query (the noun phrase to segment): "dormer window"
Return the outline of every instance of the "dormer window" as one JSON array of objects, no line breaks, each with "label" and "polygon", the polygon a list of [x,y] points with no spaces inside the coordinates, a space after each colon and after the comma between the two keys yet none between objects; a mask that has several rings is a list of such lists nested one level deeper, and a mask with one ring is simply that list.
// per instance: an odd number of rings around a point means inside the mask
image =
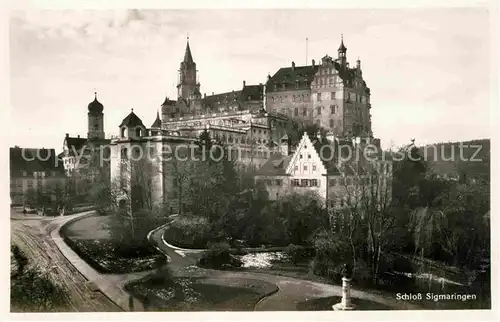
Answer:
[{"label": "dormer window", "polygon": [[135,130],[136,137],[140,137],[141,135],[141,129],[140,128],[136,128],[136,132]]},{"label": "dormer window", "polygon": [[126,136],[126,128],[122,128],[121,131],[121,138],[125,138]]}]

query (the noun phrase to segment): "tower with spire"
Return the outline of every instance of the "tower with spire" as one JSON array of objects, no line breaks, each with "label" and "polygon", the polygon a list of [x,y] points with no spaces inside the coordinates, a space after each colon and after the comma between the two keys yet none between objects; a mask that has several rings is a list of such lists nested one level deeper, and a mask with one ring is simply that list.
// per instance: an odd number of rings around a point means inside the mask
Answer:
[{"label": "tower with spire", "polygon": [[346,65],[346,55],[347,49],[344,44],[343,41],[343,34],[341,34],[341,43],[338,49],[338,60],[341,65],[344,66]]},{"label": "tower with spire", "polygon": [[105,138],[103,117],[104,119],[103,110],[103,105],[97,99],[97,92],[95,92],[95,97],[93,101],[88,104],[88,140],[97,139],[101,140]]},{"label": "tower with spire", "polygon": [[178,84],[177,83],[178,98],[183,100],[198,99],[202,97],[199,90],[200,85],[197,81],[197,75],[196,64],[193,59],[189,43],[189,37],[188,37],[183,61],[180,64]]}]

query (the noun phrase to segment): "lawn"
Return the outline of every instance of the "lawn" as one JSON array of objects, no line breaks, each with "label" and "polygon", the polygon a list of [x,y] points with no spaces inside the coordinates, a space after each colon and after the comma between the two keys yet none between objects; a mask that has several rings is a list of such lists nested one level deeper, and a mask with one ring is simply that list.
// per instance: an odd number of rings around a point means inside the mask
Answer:
[{"label": "lawn", "polygon": [[136,272],[152,269],[165,262],[166,260],[165,256],[157,251],[153,246],[148,243],[141,245],[135,245],[125,246],[111,239],[106,227],[108,220],[108,216],[90,216],[71,223],[65,226],[60,230],[66,244],[70,247],[91,266],[99,272],[104,273],[118,274]]},{"label": "lawn", "polygon": [[225,279],[182,277],[167,279],[163,279],[153,276],[139,281],[130,283],[125,287],[128,291],[141,300],[150,311],[253,311],[254,307],[260,299],[269,294],[273,293],[279,289],[276,286],[262,281],[250,279],[239,279],[237,280]]},{"label": "lawn", "polygon": [[64,232],[66,236],[74,240],[78,239],[95,240],[105,240],[110,238],[109,232],[106,228],[109,220],[109,216],[98,216],[96,215],[83,218],[71,223],[64,227]]},{"label": "lawn", "polygon": [[[333,310],[332,306],[342,301],[340,296],[333,296],[332,297],[328,297],[309,300],[304,302],[297,303],[297,309],[300,311],[312,311]],[[376,302],[353,298],[352,303],[356,306],[356,310],[393,310],[393,308]]]}]

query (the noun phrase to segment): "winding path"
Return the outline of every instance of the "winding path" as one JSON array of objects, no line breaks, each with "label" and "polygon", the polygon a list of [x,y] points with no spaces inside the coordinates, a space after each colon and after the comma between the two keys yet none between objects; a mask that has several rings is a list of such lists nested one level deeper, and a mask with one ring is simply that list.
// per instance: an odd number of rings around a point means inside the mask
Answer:
[{"label": "winding path", "polygon": [[[300,302],[316,298],[332,296],[341,296],[342,289],[341,286],[315,282],[288,277],[263,273],[247,272],[225,271],[198,268],[194,266],[201,250],[194,250],[184,249],[171,245],[163,239],[163,235],[168,224],[155,230],[151,233],[150,238],[162,252],[169,257],[171,266],[176,269],[189,268],[194,271],[199,270],[204,271],[208,274],[215,284],[221,281],[241,278],[261,280],[276,285],[280,290],[264,298],[255,305],[255,311],[281,311],[285,310],[289,311],[296,310],[296,305]],[[371,301],[386,305],[393,308],[403,310],[420,309],[420,307],[409,303],[396,300],[394,295],[390,294],[376,294],[358,290],[352,289],[351,294],[352,297]]]},{"label": "winding path", "polygon": [[[255,311],[289,311],[296,310],[297,303],[312,299],[330,296],[341,296],[341,290],[340,286],[263,273],[251,272],[224,271],[200,268],[196,266],[196,262],[202,250],[183,249],[169,244],[162,238],[168,224],[151,231],[147,238],[155,245],[155,247],[169,258],[169,265],[176,274],[192,276],[196,275],[205,276],[205,283],[227,285],[238,279],[255,279],[276,285],[279,290],[260,300],[255,306]],[[85,310],[106,311],[121,309],[127,311],[144,311],[144,307],[140,301],[134,298],[124,290],[124,284],[147,275],[152,271],[118,275],[104,274],[99,273],[78,256],[62,239],[59,232],[62,226],[72,221],[78,220],[93,214],[93,212],[88,212],[68,216],[42,220],[46,229],[46,235],[50,235],[50,241],[44,243],[55,246],[68,261],[58,264],[68,268],[69,264],[86,278],[78,282],[85,285],[88,293],[89,285],[85,280],[92,282],[93,287],[98,289],[108,298],[99,298],[97,304],[95,295],[90,296],[93,300],[84,308],[77,307],[88,300],[88,296],[80,295],[73,306],[76,311]],[[376,294],[352,289],[351,293],[352,297],[380,303],[396,309],[419,309],[419,307],[405,302],[397,301],[393,294]],[[14,228],[21,226],[31,225],[41,220],[11,220],[14,230],[14,235],[20,236],[20,232]],[[38,234],[39,239],[43,234]],[[80,293],[85,295],[85,291]]]},{"label": "winding path", "polygon": [[145,311],[142,303],[124,290],[124,285],[130,281],[141,278],[151,273],[151,271],[125,274],[101,274],[84,261],[66,244],[60,234],[60,230],[65,224],[94,215],[94,210],[61,217],[47,217],[33,216],[29,217],[17,214],[11,214],[12,242],[18,244],[34,262],[53,269],[50,272],[53,280],[63,285],[68,291],[70,302],[70,310],[77,311],[99,312],[118,311]]}]

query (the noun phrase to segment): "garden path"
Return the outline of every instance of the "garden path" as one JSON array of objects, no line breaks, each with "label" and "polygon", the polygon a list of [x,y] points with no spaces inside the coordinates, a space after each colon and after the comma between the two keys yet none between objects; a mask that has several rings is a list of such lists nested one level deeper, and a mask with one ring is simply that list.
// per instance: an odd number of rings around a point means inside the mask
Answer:
[{"label": "garden path", "polygon": [[132,296],[124,290],[124,285],[128,282],[145,276],[152,271],[147,271],[135,273],[115,275],[109,274],[102,274],[98,272],[89,265],[82,259],[66,244],[61,236],[59,231],[64,224],[93,215],[95,211],[93,211],[61,217],[57,217],[51,221],[52,230],[50,234],[52,239],[66,259],[89,281],[93,283],[97,288],[117,305],[126,311],[145,311],[142,302]]},{"label": "garden path", "polygon": [[[219,281],[222,281],[237,278],[256,279],[275,284],[279,288],[278,292],[263,298],[255,307],[255,311],[296,310],[296,305],[300,302],[316,298],[331,296],[341,296],[342,289],[341,286],[315,282],[288,277],[263,273],[247,272],[225,271],[197,268],[193,267],[200,252],[193,252],[187,249],[182,249],[171,245],[163,239],[163,235],[168,225],[166,225],[152,232],[151,239],[163,253],[169,256],[170,260],[169,265],[178,270],[182,268],[190,268],[190,275],[196,271],[201,274],[205,273],[213,278],[217,277]],[[351,294],[352,297],[375,302],[389,306],[398,309],[404,310],[421,308],[406,302],[398,301],[393,294],[375,293],[352,289]],[[178,254],[181,250],[182,255]]]}]

